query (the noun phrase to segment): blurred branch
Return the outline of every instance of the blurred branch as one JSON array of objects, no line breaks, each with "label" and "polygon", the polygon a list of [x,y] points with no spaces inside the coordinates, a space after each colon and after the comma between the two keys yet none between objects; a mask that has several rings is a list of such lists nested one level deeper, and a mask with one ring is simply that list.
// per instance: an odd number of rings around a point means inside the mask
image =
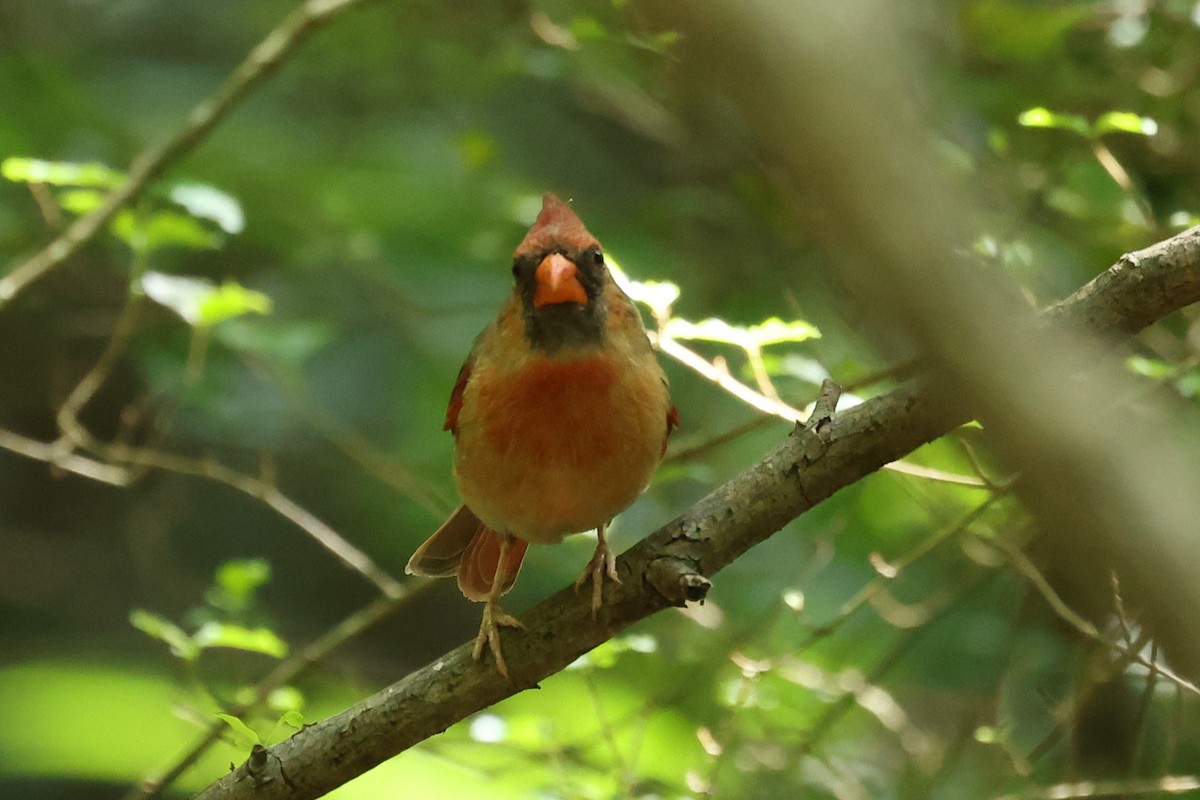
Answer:
[{"label": "blurred branch", "polygon": [[377,565],[368,555],[356,547],[330,526],[283,493],[273,482],[240,472],[211,459],[199,459],[161,451],[100,442],[89,435],[87,447],[113,463],[155,469],[207,479],[230,487],[263,503],[301,529],[346,566],[364,577],[388,598],[402,597],[406,592],[406,586]]},{"label": "blurred branch", "polygon": [[[977,237],[985,214],[974,202],[969,171],[953,171],[935,145],[940,135],[926,123],[915,59],[920,45],[903,37],[913,22],[905,6],[878,0],[849,0],[839,4],[752,0],[671,5],[669,23],[687,29],[697,84],[712,79],[733,99],[771,166],[780,192],[792,199],[796,218],[809,220],[835,261],[840,284],[850,289],[882,339],[898,329],[918,344],[947,400],[984,422],[991,443],[1023,474],[1016,490],[1046,531],[1072,555],[1069,566],[1082,581],[1119,564],[1126,596],[1146,610],[1143,619],[1173,663],[1200,670],[1200,630],[1193,623],[1200,604],[1200,541],[1193,534],[1200,515],[1200,455],[1190,446],[1200,420],[1192,413],[1149,401],[1135,409],[1110,407],[1109,399],[1122,397],[1136,381],[1113,354],[1068,327],[1040,324],[1006,273],[969,266],[961,254]],[[1128,256],[1053,314],[1082,318],[1114,333],[1155,320],[1154,309],[1178,308],[1200,299],[1195,282],[1200,236],[1193,230],[1164,244]],[[1111,318],[1132,304],[1141,308],[1115,325]],[[1083,303],[1095,293],[1118,303]],[[723,72],[716,65],[739,65]]]},{"label": "blurred branch", "polygon": [[223,117],[254,89],[274,74],[305,40],[340,14],[375,0],[308,0],[290,14],[256,46],[215,91],[193,108],[180,128],[167,140],[147,149],[131,163],[127,181],[112,192],[101,206],[77,219],[43,249],[0,279],[0,308],[28,286],[67,260],[104,227],[120,209],[138,197],[151,183],[202,142]]},{"label": "blurred branch", "polygon": [[[107,379],[118,360],[125,351],[136,331],[142,296],[131,292],[97,361],[79,381],[61,406],[56,418],[61,434],[60,439],[52,444],[31,447],[28,441],[21,450],[8,448],[23,455],[56,464],[71,456],[76,449],[88,451],[110,464],[114,470],[133,466],[156,469],[204,478],[226,485],[260,501],[307,533],[346,566],[358,572],[371,582],[387,597],[402,597],[405,593],[404,586],[328,525],[280,491],[270,477],[269,462],[264,462],[264,478],[258,478],[239,472],[210,459],[197,459],[144,447],[135,447],[119,442],[106,442],[95,437],[79,419],[80,414]],[[122,470],[123,486],[131,480],[129,470]],[[111,478],[116,473],[101,473]]]},{"label": "blurred branch", "polygon": [[[588,601],[567,588],[521,615],[527,629],[505,631],[505,650],[512,681],[502,678],[490,663],[474,662],[467,643],[349,709],[301,731],[271,751],[296,788],[277,781],[255,783],[236,772],[214,783],[198,796],[204,800],[315,798],[472,714],[543,680],[628,626],[668,606],[667,601],[643,583],[648,565],[660,558],[683,559],[709,577],[830,495],[961,424],[968,416],[941,382],[915,381],[845,411],[815,430],[798,428],[759,461],[626,552],[617,563],[624,582],[612,590],[597,622],[592,619]],[[1129,330],[1134,319],[1145,325],[1154,320],[1136,301],[1153,296],[1159,317],[1200,298],[1200,229],[1194,229],[1149,249],[1129,255],[1062,305],[1072,319],[1085,319],[1094,333],[1111,334]]]},{"label": "blurred branch", "polygon": [[254,358],[245,358],[244,362],[251,370],[276,386],[285,394],[303,420],[341,452],[346,457],[382,483],[410,499],[437,518],[443,518],[453,510],[455,503],[442,495],[437,487],[417,474],[415,470],[391,457],[387,453],[313,401],[298,377]]},{"label": "blurred branch", "polygon": [[65,451],[55,443],[42,442],[5,429],[0,429],[0,447],[22,456],[47,463],[62,470],[104,483],[121,487],[128,485],[131,479],[129,472],[122,467],[99,461],[69,451]]}]

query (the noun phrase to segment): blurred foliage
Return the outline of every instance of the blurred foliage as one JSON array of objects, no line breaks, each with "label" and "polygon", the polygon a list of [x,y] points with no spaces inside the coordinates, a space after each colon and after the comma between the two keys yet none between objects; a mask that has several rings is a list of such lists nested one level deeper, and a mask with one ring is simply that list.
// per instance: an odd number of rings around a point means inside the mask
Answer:
[{"label": "blurred foliage", "polygon": [[[194,472],[131,465],[127,487],[107,486],[0,449],[0,797],[120,798],[143,777],[164,770],[282,657],[371,601],[377,590],[260,499],[204,477],[206,465],[222,464],[281,491],[395,574],[454,503],[444,406],[462,357],[507,290],[509,257],[547,189],[568,196],[624,269],[653,321],[728,375],[789,408],[803,408],[829,374],[863,398],[890,389],[913,353],[901,336],[871,346],[872,327],[824,270],[827,258],[794,223],[730,98],[690,79],[688,37],[654,25],[655,2],[381,3],[336,20],[69,263],[0,310],[0,427],[46,443],[60,439],[59,410],[102,356],[122,319],[134,328],[78,417],[97,439],[187,459]],[[757,798],[989,798],[1084,778],[1113,781],[1200,773],[1196,695],[1072,627],[1045,594],[1085,614],[1110,642],[1156,657],[1106,575],[1091,587],[1061,586],[976,427],[966,428],[907,459],[918,470],[881,472],[841,492],[718,575],[707,605],[653,618],[554,677],[337,790],[332,797]],[[927,78],[919,98],[950,164],[970,175],[988,209],[973,250],[982,267],[1006,270],[1037,306],[1069,293],[1121,255],[1193,223],[1200,212],[1200,5],[1194,1],[934,0],[912,5]],[[176,127],[294,3],[258,0],[216,9],[200,0],[9,0],[0,6],[0,258],[9,270],[125,179],[123,168]],[[446,583],[244,715],[222,716],[228,734],[175,784],[173,794],[199,789],[257,745],[339,710],[473,635],[479,612]],[[657,483],[611,530],[621,548],[760,456],[787,431],[676,361],[664,358],[683,423]],[[1149,391],[1195,404],[1200,386],[1200,328],[1189,311],[1142,334],[1127,361]],[[573,579],[592,544],[578,536],[556,548],[534,548],[509,608],[516,612]],[[1041,592],[1016,565],[1023,547],[1049,578]]]}]

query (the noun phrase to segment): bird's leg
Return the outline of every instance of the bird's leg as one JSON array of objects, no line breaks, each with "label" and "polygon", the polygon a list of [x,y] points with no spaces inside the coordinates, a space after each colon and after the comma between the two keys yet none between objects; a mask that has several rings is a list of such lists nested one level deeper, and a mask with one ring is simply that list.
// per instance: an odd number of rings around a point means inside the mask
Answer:
[{"label": "bird's leg", "polygon": [[621,583],[615,564],[615,556],[609,546],[605,534],[605,525],[601,525],[597,528],[598,542],[592,558],[575,583],[576,591],[587,581],[590,575],[592,582],[592,617],[596,617],[597,612],[601,605],[602,587],[605,577],[609,578],[617,584]]},{"label": "bird's leg", "polygon": [[490,592],[485,601],[481,626],[475,641],[472,656],[477,661],[481,660],[485,642],[494,656],[497,669],[504,678],[510,677],[501,649],[499,631],[500,626],[524,628],[521,622],[501,609],[499,602],[507,578],[508,564],[507,554],[513,538],[508,534],[498,534],[500,541],[499,557]]}]

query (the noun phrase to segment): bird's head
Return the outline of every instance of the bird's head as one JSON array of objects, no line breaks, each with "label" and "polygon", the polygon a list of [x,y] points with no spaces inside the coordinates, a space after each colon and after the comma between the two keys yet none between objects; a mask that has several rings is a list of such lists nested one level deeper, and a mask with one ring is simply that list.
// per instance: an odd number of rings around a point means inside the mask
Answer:
[{"label": "bird's head", "polygon": [[538,217],[514,253],[513,270],[515,285],[514,290],[521,304],[527,335],[533,345],[551,353],[565,347],[576,347],[599,343],[603,340],[606,309],[605,287],[611,281],[599,243],[587,230],[569,206],[552,194],[546,194]]}]

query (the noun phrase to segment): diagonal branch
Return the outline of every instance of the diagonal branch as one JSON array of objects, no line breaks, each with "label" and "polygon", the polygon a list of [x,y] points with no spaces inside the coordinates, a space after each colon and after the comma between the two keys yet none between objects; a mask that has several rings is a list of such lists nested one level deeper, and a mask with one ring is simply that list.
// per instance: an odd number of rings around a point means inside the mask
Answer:
[{"label": "diagonal branch", "polygon": [[159,176],[201,142],[223,117],[257,86],[273,75],[307,38],[340,14],[374,0],[308,0],[290,14],[256,46],[213,93],[192,109],[182,126],[168,139],[146,150],[132,162],[126,182],[112,192],[101,206],[77,219],[43,249],[0,279],[0,308],[29,285],[66,261],[103,228],[119,210],[135,199]]},{"label": "diagonal branch", "polygon": [[[628,626],[668,606],[681,605],[689,591],[813,506],[886,464],[953,429],[970,417],[957,399],[945,396],[943,385],[918,380],[835,416],[827,425],[798,429],[758,462],[626,552],[617,563],[624,582],[612,592],[598,622],[592,622],[587,601],[565,589],[521,616],[528,630],[505,632],[505,652],[513,681],[504,680],[489,663],[475,664],[466,644],[345,711],[306,729],[273,749],[269,767],[250,773],[244,766],[214,783],[198,796],[204,800],[315,798],[476,712],[546,678]],[[1196,228],[1126,257],[1046,315],[1062,324],[1073,323],[1094,334],[1111,336],[1135,330],[1200,299],[1200,228]]]}]

